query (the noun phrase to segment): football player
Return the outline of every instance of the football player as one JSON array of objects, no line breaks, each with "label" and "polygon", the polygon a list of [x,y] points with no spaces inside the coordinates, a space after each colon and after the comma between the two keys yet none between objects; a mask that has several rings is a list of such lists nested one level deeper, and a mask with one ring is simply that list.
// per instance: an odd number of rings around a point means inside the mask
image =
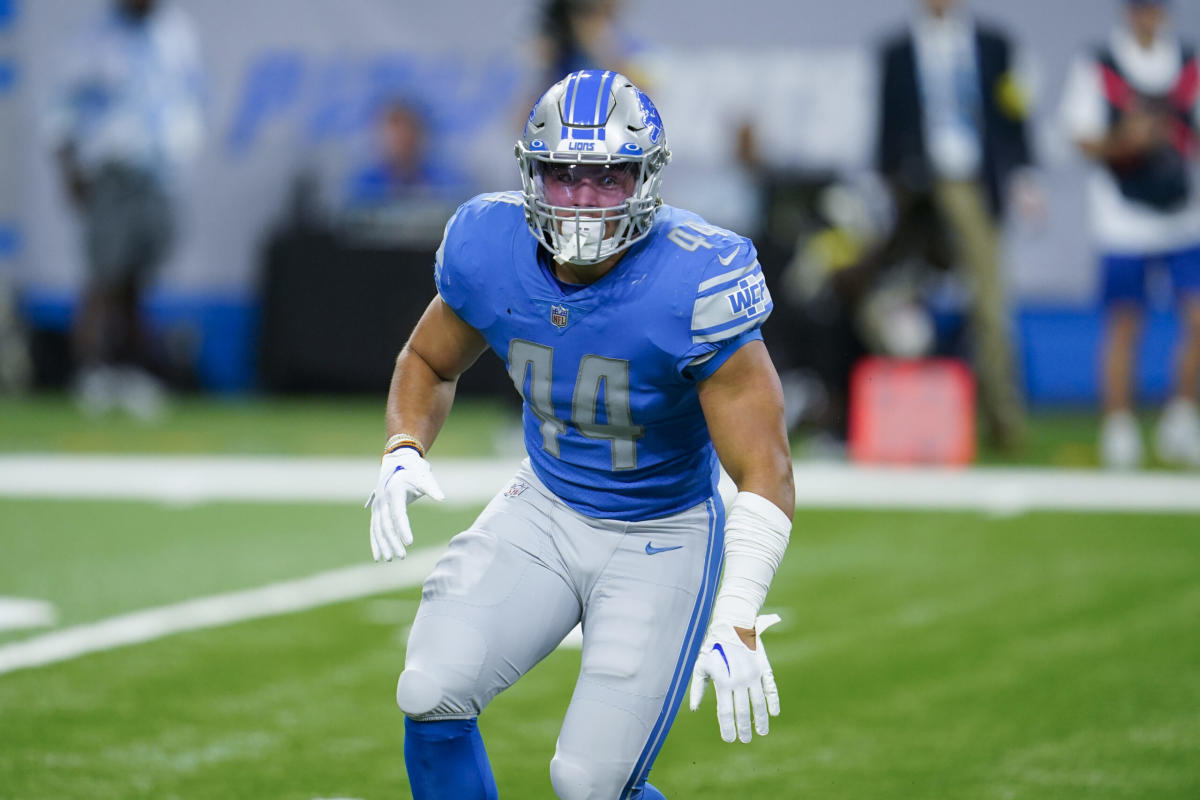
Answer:
[{"label": "football player", "polygon": [[[488,346],[501,356],[521,397],[527,460],[468,530],[456,536],[426,581],[397,688],[397,701],[406,716],[405,760],[415,799],[465,800],[496,797],[496,787],[475,720],[489,702],[552,651],[577,623],[583,622],[582,666],[550,766],[552,789],[564,800],[664,797],[646,779],[693,674],[691,706],[698,707],[708,681],[715,687],[720,735],[727,741],[765,734],[780,702],[759,633],[777,617],[757,616],[788,542],[795,497],[780,385],[759,330],[773,305],[751,242],[659,200],[660,181],[670,155],[660,115],[648,97],[620,73],[581,70],[553,85],[534,106],[516,150],[524,191],[481,195],[461,206],[447,224],[434,269],[438,292],[398,357],[387,403],[388,442],[371,506],[371,543],[376,560],[403,557],[413,540],[405,506],[422,495],[443,497],[424,456],[447,417],[458,378]],[[720,461],[740,490],[726,513],[716,489]]]}]

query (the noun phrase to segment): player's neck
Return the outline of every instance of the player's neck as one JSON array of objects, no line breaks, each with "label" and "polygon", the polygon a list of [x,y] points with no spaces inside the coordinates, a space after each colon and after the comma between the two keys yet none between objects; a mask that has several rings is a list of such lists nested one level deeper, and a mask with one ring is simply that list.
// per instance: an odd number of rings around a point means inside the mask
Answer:
[{"label": "player's neck", "polygon": [[623,250],[596,264],[581,265],[570,262],[559,262],[555,259],[551,259],[550,264],[555,276],[564,283],[585,285],[593,283],[612,270],[624,255],[625,251]]}]

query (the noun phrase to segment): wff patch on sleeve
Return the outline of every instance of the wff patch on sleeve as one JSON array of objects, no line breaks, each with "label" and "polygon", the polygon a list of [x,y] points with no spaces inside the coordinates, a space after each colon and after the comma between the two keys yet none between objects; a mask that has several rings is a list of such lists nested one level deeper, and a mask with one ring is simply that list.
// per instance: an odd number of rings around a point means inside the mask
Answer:
[{"label": "wff patch on sleeve", "polygon": [[691,325],[693,343],[716,342],[734,337],[761,324],[773,309],[773,303],[758,260],[705,281],[698,286],[698,295],[694,304]]}]

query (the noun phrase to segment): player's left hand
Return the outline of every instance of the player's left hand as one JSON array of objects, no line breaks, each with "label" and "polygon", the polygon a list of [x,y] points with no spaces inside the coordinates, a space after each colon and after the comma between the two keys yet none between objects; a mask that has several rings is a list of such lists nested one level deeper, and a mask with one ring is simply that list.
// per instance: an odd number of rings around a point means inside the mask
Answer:
[{"label": "player's left hand", "polygon": [[731,743],[737,738],[746,743],[751,742],[751,714],[755,730],[761,737],[769,733],[769,716],[778,716],[780,709],[778,691],[761,637],[762,632],[781,619],[777,614],[759,615],[755,621],[756,649],[750,650],[729,622],[714,621],[695,663],[692,679],[689,704],[692,711],[699,709],[708,681],[712,681],[716,697],[718,722],[722,739]]}]

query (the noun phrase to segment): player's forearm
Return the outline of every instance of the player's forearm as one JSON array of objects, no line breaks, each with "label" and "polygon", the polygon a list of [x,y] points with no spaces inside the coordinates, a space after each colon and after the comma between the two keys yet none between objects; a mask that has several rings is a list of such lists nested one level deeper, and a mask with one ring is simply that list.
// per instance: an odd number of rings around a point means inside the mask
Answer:
[{"label": "player's forearm", "polygon": [[741,490],[730,507],[725,528],[725,565],[723,579],[714,605],[713,620],[727,622],[749,634],[753,629],[756,618],[765,600],[771,584],[789,543],[791,527],[791,515],[782,511],[772,502],[757,493]]},{"label": "player's forearm", "polygon": [[790,518],[793,514],[795,503],[795,490],[791,460],[785,437],[781,437],[782,441],[773,443],[770,448],[750,453],[743,451],[736,454],[744,458],[726,459],[725,468],[740,492],[749,492],[767,499]]},{"label": "player's forearm", "polygon": [[782,387],[765,346],[760,342],[753,342],[741,348],[712,376],[699,386],[699,395],[711,438],[722,465],[740,491],[753,493],[767,499],[790,518],[794,508],[794,489],[790,449],[786,428]]},{"label": "player's forearm", "polygon": [[[754,622],[765,600],[771,584],[789,543],[795,500],[794,483],[790,455],[781,417],[778,433],[761,432],[758,446],[735,450],[733,456],[726,459],[726,468],[739,490],[728,510],[725,534],[725,571],[714,609],[713,619],[728,621],[737,629],[748,646],[753,647]],[[772,418],[766,409],[759,409],[758,424],[765,424]]]},{"label": "player's forearm", "polygon": [[430,448],[445,422],[453,402],[458,378],[443,378],[415,351],[406,345],[397,358],[390,386],[386,414],[387,433],[389,437],[398,433],[405,433],[417,438],[426,449]]},{"label": "player's forearm", "polygon": [[739,397],[732,407],[736,409],[736,413],[709,426],[723,466],[740,492],[752,493],[770,502],[790,519],[794,511],[795,493],[790,448],[784,419],[782,393],[775,380],[762,379],[754,392]]},{"label": "player's forearm", "polygon": [[714,619],[728,621],[737,629],[748,646],[753,647],[753,626],[788,544],[795,501],[794,483],[789,449],[781,411],[771,402],[750,410],[746,417],[748,424],[765,427],[749,430],[757,435],[747,440],[758,444],[734,448],[725,447],[725,466],[740,491],[728,510],[725,534],[725,571],[714,609]]}]

